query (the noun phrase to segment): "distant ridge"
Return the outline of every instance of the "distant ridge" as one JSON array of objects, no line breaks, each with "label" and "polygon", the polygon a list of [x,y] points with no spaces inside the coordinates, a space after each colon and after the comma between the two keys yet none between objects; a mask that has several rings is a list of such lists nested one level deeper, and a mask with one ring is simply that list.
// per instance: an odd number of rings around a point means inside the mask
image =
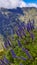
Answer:
[{"label": "distant ridge", "polygon": [[12,9],[0,8],[0,34],[6,35],[7,34],[13,34],[15,31],[17,27],[18,29],[18,25],[22,24],[20,23],[23,22],[28,22],[30,18],[31,22],[34,18],[35,24],[37,27],[37,8],[33,7],[25,7],[21,8],[17,7],[16,9]]}]

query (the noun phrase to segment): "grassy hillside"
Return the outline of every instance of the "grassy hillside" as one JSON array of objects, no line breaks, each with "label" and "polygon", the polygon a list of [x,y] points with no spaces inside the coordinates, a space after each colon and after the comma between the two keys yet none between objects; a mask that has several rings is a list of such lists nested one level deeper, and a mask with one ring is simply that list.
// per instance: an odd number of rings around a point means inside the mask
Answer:
[{"label": "grassy hillside", "polygon": [[20,15],[19,18],[23,23],[23,21],[28,22],[30,18],[31,22],[34,18],[35,24],[37,27],[37,9],[35,8],[30,8],[32,9],[28,8],[26,11],[25,9],[25,7],[23,11],[24,15]]},{"label": "grassy hillside", "polygon": [[1,8],[0,11],[0,64],[3,65],[37,65],[37,27],[36,29],[37,25],[37,8],[36,8],[30,7],[32,8],[23,8],[11,9],[7,9]]}]

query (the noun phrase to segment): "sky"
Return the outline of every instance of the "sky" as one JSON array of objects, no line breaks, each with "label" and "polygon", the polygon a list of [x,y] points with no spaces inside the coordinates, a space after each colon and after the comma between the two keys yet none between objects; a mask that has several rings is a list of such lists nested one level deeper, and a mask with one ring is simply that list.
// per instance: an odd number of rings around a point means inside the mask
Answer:
[{"label": "sky", "polygon": [[0,9],[1,7],[10,9],[20,7],[36,7],[37,9],[37,0],[0,0]]},{"label": "sky", "polygon": [[27,3],[37,3],[37,0],[22,0],[25,1]]}]

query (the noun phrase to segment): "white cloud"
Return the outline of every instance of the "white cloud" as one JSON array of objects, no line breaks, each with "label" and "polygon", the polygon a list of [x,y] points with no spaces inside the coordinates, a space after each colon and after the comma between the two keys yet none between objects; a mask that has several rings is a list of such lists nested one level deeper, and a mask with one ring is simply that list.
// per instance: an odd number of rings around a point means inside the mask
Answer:
[{"label": "white cloud", "polygon": [[37,9],[37,4],[35,3],[27,3],[22,0],[20,6],[21,7],[36,7]]},{"label": "white cloud", "polygon": [[36,7],[37,9],[37,4],[33,3],[29,3],[28,6],[31,7]]},{"label": "white cloud", "polygon": [[20,7],[26,7],[27,5],[23,0],[22,2],[21,0],[19,8]]},{"label": "white cloud", "polygon": [[21,7],[37,7],[37,4],[33,3],[28,3],[28,4],[22,0],[0,0],[0,7],[8,8],[12,8]]},{"label": "white cloud", "polygon": [[0,7],[9,8],[15,8],[19,5],[19,1],[21,0],[0,0]]}]

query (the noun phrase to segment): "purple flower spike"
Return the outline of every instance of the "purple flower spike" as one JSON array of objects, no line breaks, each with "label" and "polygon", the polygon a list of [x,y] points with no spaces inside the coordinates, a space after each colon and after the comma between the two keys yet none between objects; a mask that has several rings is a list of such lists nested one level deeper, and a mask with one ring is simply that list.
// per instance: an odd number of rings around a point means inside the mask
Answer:
[{"label": "purple flower spike", "polygon": [[17,57],[13,50],[11,48],[10,52],[11,52],[13,58],[17,58]]},{"label": "purple flower spike", "polygon": [[26,37],[26,34],[23,30],[22,32],[25,37]]},{"label": "purple flower spike", "polygon": [[29,22],[27,24],[27,29],[28,33],[29,31],[34,29],[34,21],[31,22],[29,19]]},{"label": "purple flower spike", "polygon": [[33,41],[34,37],[33,33],[30,33],[30,35]]},{"label": "purple flower spike", "polygon": [[27,60],[27,59],[21,56],[20,58],[23,60]]},{"label": "purple flower spike", "polygon": [[22,31],[22,26],[19,26],[19,31]]},{"label": "purple flower spike", "polygon": [[11,48],[11,45],[9,41],[7,41],[4,43],[4,47],[7,48],[10,46]]},{"label": "purple flower spike", "polygon": [[11,48],[11,44],[9,40],[7,40],[7,43]]},{"label": "purple flower spike", "polygon": [[34,19],[31,23],[31,30],[33,30],[35,28],[34,23]]},{"label": "purple flower spike", "polygon": [[22,39],[22,36],[19,32],[19,35]]},{"label": "purple flower spike", "polygon": [[29,59],[32,58],[32,57],[28,51],[27,49],[23,48],[21,49],[25,52]]},{"label": "purple flower spike", "polygon": [[22,35],[18,32],[20,31],[16,31],[16,34],[20,37],[22,38]]},{"label": "purple flower spike", "polygon": [[9,62],[6,58],[5,56],[3,60],[5,64],[9,64],[10,65],[10,64]]},{"label": "purple flower spike", "polygon": [[3,60],[0,60],[0,65],[6,65]]},{"label": "purple flower spike", "polygon": [[29,32],[31,28],[30,26],[30,22],[28,22],[27,25],[27,31]]},{"label": "purple flower spike", "polygon": [[22,46],[19,40],[18,41],[18,46],[21,47],[22,47]]},{"label": "purple flower spike", "polygon": [[16,33],[19,37],[18,32],[18,31],[16,31]]},{"label": "purple flower spike", "polygon": [[26,29],[26,25],[24,21],[22,24],[21,22],[21,26],[25,28],[23,29]]},{"label": "purple flower spike", "polygon": [[6,48],[8,48],[7,43],[6,41],[4,44],[5,49]]}]

